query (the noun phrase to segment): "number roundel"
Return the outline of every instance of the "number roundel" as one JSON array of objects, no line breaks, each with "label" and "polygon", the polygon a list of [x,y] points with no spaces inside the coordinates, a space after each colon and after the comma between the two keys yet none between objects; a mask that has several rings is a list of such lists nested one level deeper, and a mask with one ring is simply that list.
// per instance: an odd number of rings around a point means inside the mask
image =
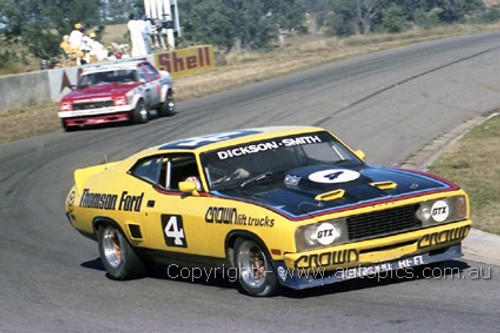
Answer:
[{"label": "number roundel", "polygon": [[182,247],[187,247],[187,242],[186,237],[183,226],[182,216],[178,215],[162,215],[162,228],[165,240],[167,246]]},{"label": "number roundel", "polygon": [[311,181],[319,183],[331,184],[338,183],[345,183],[353,181],[359,178],[361,174],[356,171],[351,170],[347,169],[331,169],[327,170],[318,171],[313,173],[308,177]]}]

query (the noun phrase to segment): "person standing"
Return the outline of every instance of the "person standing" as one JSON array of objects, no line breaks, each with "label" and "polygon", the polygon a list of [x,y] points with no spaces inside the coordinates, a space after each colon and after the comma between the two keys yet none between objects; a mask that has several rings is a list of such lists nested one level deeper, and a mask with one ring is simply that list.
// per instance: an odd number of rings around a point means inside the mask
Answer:
[{"label": "person standing", "polygon": [[129,20],[127,24],[128,29],[129,29],[132,47],[131,56],[136,57],[147,56],[146,50],[146,46],[145,46],[143,34],[145,29],[145,22],[142,20],[137,20],[134,13],[129,15]]},{"label": "person standing", "polygon": [[85,30],[81,23],[76,23],[74,26],[74,30],[70,33],[69,38],[69,43],[72,47],[80,49],[81,45],[82,45],[83,33]]},{"label": "person standing", "polygon": [[142,16],[142,20],[143,20],[145,24],[145,28],[143,33],[143,37],[145,45],[146,54],[150,54],[151,52],[151,42],[152,26],[150,20],[148,19],[146,14],[143,14]]},{"label": "person standing", "polygon": [[92,31],[89,35],[90,41],[89,45],[90,47],[90,57],[95,56],[97,61],[101,61],[107,58],[107,51],[103,45],[96,39],[96,34]]}]

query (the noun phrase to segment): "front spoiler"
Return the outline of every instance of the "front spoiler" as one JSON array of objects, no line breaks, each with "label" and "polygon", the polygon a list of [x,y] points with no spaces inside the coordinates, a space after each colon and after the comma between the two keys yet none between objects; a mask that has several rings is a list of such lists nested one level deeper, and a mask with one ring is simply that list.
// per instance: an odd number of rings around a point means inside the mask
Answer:
[{"label": "front spoiler", "polygon": [[362,265],[329,271],[306,269],[290,269],[286,267],[283,261],[272,262],[279,282],[283,285],[290,288],[298,290],[311,288],[353,279],[358,278],[366,278],[375,277],[382,273],[424,265],[440,262],[461,257],[463,256],[460,243],[448,247],[439,251],[434,250],[429,252],[409,256],[394,260],[372,265]]},{"label": "front spoiler", "polygon": [[86,117],[104,115],[125,112],[129,112],[134,110],[134,105],[126,105],[118,106],[114,106],[102,108],[94,109],[83,110],[67,111],[62,111],[58,112],[59,118],[63,119],[79,117]]}]

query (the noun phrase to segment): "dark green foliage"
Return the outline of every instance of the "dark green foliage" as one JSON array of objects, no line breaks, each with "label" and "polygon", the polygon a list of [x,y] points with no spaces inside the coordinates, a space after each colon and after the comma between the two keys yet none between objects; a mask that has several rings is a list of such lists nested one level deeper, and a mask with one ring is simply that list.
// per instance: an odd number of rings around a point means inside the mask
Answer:
[{"label": "dark green foliage", "polygon": [[391,33],[395,33],[400,32],[406,30],[409,26],[409,21],[406,13],[403,8],[394,3],[391,4],[381,10],[381,26],[384,31]]},{"label": "dark green foliage", "polygon": [[311,14],[318,26],[324,26],[332,35],[344,36],[354,34],[365,34],[377,31],[394,32],[400,32],[415,27],[426,28],[442,24],[451,24],[459,22],[472,22],[476,21],[493,22],[497,20],[498,11],[494,9],[486,9],[482,0],[309,0],[307,4]]},{"label": "dark green foliage", "polygon": [[276,38],[279,29],[303,29],[302,25],[306,11],[304,0],[191,0],[179,2],[184,38],[195,43],[211,43],[223,49],[228,50],[234,47],[248,50],[267,46],[272,39]]}]

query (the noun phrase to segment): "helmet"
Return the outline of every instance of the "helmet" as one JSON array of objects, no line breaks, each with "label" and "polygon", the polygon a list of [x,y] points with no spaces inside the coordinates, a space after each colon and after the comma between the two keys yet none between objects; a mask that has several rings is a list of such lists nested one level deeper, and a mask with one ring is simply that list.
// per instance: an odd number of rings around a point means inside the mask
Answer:
[{"label": "helmet", "polygon": [[83,27],[81,23],[76,23],[74,26],[74,28],[78,30],[82,28]]},{"label": "helmet", "polygon": [[194,182],[195,182],[197,186],[196,187],[197,191],[201,191],[202,190],[202,186],[200,181],[197,177],[193,176],[190,176],[186,178],[185,181]]}]

